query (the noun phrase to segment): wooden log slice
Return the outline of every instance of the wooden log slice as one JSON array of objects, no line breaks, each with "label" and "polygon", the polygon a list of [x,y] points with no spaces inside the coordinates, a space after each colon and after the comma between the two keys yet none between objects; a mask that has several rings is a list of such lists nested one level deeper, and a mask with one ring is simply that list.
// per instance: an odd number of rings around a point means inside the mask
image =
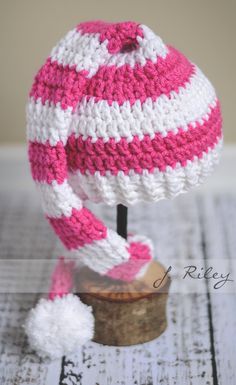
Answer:
[{"label": "wooden log slice", "polygon": [[157,337],[165,331],[167,325],[166,312],[166,307],[170,282],[169,276],[165,276],[165,269],[160,263],[153,261],[143,277],[130,283],[118,281],[100,275],[85,267],[80,270],[77,277],[77,292],[83,302],[93,307],[93,313],[95,317],[95,330],[94,341],[106,345],[123,346],[137,344],[149,341]]}]

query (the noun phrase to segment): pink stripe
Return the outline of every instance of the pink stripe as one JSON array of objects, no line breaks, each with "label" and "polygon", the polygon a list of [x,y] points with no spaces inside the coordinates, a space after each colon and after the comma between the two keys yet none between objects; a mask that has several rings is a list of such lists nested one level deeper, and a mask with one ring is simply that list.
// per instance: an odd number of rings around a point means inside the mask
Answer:
[{"label": "pink stripe", "polygon": [[100,42],[102,43],[106,40],[108,41],[107,48],[110,53],[126,52],[134,49],[138,46],[137,39],[136,41],[137,36],[143,37],[143,32],[138,23],[133,22],[129,22],[111,23],[100,21],[94,21],[90,22],[85,22],[78,25],[77,30],[83,33],[96,34],[100,34]]},{"label": "pink stripe", "polygon": [[143,67],[138,62],[133,69],[128,63],[118,68],[115,66],[101,66],[95,75],[90,79],[86,78],[87,71],[76,72],[75,66],[71,67],[59,64],[48,59],[45,65],[41,68],[36,77],[30,94],[35,100],[41,98],[43,105],[48,101],[54,104],[61,103],[62,110],[68,107],[75,109],[79,101],[84,97],[91,98],[95,98],[95,101],[106,100],[111,104],[115,101],[122,105],[125,101],[129,101],[132,106],[138,99],[143,103],[149,96],[154,102],[161,94],[169,95],[172,90],[178,92],[179,88],[187,83],[195,71],[195,66],[188,61],[180,52],[170,47],[166,58],[158,57],[157,62],[155,63],[148,59]]},{"label": "pink stripe", "polygon": [[107,229],[100,220],[98,220],[87,208],[83,208],[80,210],[72,209],[72,213],[70,217],[52,218],[47,217],[54,230],[59,237],[63,243],[69,250],[73,249],[77,249],[78,247],[82,247],[86,244],[91,244],[95,240],[100,240],[107,237]]},{"label": "pink stripe", "polygon": [[34,142],[29,142],[29,157],[31,165],[31,169],[34,180],[48,183],[49,185],[54,180],[61,184],[67,177],[67,167],[72,171],[79,170],[83,175],[88,170],[92,175],[98,170],[103,176],[108,170],[115,176],[119,171],[123,171],[127,175],[132,168],[137,173],[142,173],[144,168],[152,173],[156,167],[161,171],[165,171],[167,166],[174,168],[178,162],[184,167],[188,160],[193,160],[194,156],[201,157],[203,152],[207,152],[209,147],[212,148],[221,135],[221,128],[222,122],[219,102],[216,107],[212,109],[209,119],[205,120],[203,124],[197,123],[195,127],[189,125],[187,132],[180,128],[177,135],[170,131],[166,137],[162,137],[160,133],[156,133],[152,141],[149,135],[145,135],[143,141],[135,137],[129,144],[125,138],[116,143],[113,137],[106,143],[100,138],[93,144],[91,138],[83,140],[82,137],[76,138],[74,134],[69,137],[65,149],[61,141],[55,146],[50,146],[48,140],[45,144]]},{"label": "pink stripe", "polygon": [[221,129],[222,121],[219,103],[212,109],[208,120],[204,120],[203,124],[197,123],[195,128],[190,124],[187,131],[180,128],[177,135],[170,131],[164,138],[160,133],[156,133],[152,141],[149,135],[145,135],[142,141],[136,135],[130,143],[123,137],[119,142],[115,142],[114,137],[105,143],[101,138],[93,143],[91,137],[83,141],[82,136],[76,138],[74,134],[69,137],[66,147],[68,166],[71,171],[79,170],[83,175],[88,171],[93,175],[97,170],[103,175],[109,170],[114,176],[121,170],[127,175],[131,169],[137,173],[141,174],[144,169],[152,173],[156,167],[161,171],[165,171],[167,166],[174,168],[178,162],[184,167],[188,160],[192,161],[195,156],[201,159],[203,152],[207,152],[209,147],[211,148],[217,143],[218,139],[221,135]]},{"label": "pink stripe", "polygon": [[115,101],[121,106],[127,99],[132,106],[138,99],[143,103],[149,96],[154,102],[161,94],[169,95],[171,91],[178,91],[180,87],[185,85],[189,80],[190,76],[194,74],[195,70],[195,66],[191,63],[178,51],[170,47],[166,58],[158,57],[155,63],[149,59],[144,66],[137,62],[133,69],[128,63],[120,67],[112,66],[101,66],[96,74],[91,79],[87,86],[87,92],[88,98],[94,97],[96,101],[105,100],[110,104]]},{"label": "pink stripe", "polygon": [[129,248],[130,258],[128,261],[114,267],[105,274],[114,279],[120,279],[128,282],[132,281],[143,266],[152,259],[149,247],[139,242],[131,243]]},{"label": "pink stripe", "polygon": [[59,64],[55,61],[53,62],[49,57],[46,62],[36,75],[32,88],[30,92],[30,96],[36,100],[40,97],[43,105],[48,101],[54,104],[60,103],[62,109],[66,109],[67,107],[71,107],[75,108],[77,104],[81,99],[84,94],[86,83],[86,77],[88,72],[84,71],[76,72],[76,66],[71,67],[67,66],[63,67],[63,65]]},{"label": "pink stripe", "polygon": [[59,259],[51,277],[51,284],[49,292],[48,297],[51,300],[58,296],[61,297],[71,292],[71,291],[73,287],[73,274],[75,266],[75,262],[74,261],[70,261],[66,262],[65,261],[64,257],[59,257]]},{"label": "pink stripe", "polygon": [[45,182],[51,184],[55,179],[60,185],[66,179],[67,175],[67,163],[64,146],[62,142],[58,142],[56,146],[50,146],[49,141],[44,144],[33,142],[29,142],[28,153],[31,166],[31,172],[34,180],[39,181]]}]

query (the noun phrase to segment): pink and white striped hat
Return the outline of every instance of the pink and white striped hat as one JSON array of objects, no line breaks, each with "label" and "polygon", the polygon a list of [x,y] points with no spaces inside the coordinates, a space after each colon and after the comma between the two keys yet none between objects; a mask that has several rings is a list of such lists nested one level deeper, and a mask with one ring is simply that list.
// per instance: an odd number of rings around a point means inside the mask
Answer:
[{"label": "pink and white striped hat", "polygon": [[27,128],[29,144],[29,156],[32,174],[41,194],[45,213],[50,223],[65,246],[83,259],[84,263],[99,273],[118,279],[130,281],[142,273],[152,257],[151,242],[144,237],[135,235],[126,241],[115,232],[109,229],[84,206],[84,201],[103,202],[109,205],[123,204],[130,205],[142,201],[154,202],[164,198],[172,198],[201,183],[218,162],[222,141],[222,122],[219,102],[212,85],[199,68],[173,47],[167,45],[146,26],[133,22],[109,23],[96,21],[82,23],[68,33],[55,47],[35,78],[30,94],[27,110]]}]

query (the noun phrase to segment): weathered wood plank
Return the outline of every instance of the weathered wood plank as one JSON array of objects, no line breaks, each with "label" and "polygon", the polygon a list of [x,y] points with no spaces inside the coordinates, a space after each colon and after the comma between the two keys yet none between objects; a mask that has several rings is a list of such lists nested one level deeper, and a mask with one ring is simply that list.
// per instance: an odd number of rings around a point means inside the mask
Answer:
[{"label": "weathered wood plank", "polygon": [[[73,384],[73,380],[76,376],[80,376],[81,384],[134,384],[177,384],[181,383],[186,384],[201,384],[212,383],[211,360],[209,349],[206,345],[206,340],[208,329],[208,321],[207,316],[201,309],[206,308],[205,299],[200,296],[186,295],[185,298],[177,294],[170,298],[169,320],[170,324],[168,330],[160,338],[148,343],[132,347],[124,347],[120,348],[103,346],[93,343],[91,343],[79,350],[77,354],[66,358],[63,368],[64,378],[61,384]],[[192,323],[194,315],[196,317],[196,321]]]},{"label": "weathered wood plank", "polygon": [[[28,309],[33,305],[35,298],[29,294],[25,295],[19,294],[1,294],[0,297],[0,349],[0,385],[7,385],[13,384],[20,385],[33,384],[55,385],[59,383],[55,376],[60,372],[60,362],[51,363],[41,362],[30,350],[27,343],[22,327]],[[54,378],[54,381],[49,382],[49,378]]]},{"label": "weathered wood plank", "polygon": [[236,256],[235,252],[236,248],[236,201],[235,197],[229,196],[224,196],[213,199],[206,198],[201,202],[200,209],[202,215],[205,237],[207,261],[208,265],[213,265],[218,267],[224,274],[229,272],[234,281],[227,283],[224,288],[210,291],[210,295],[212,318],[212,324],[216,366],[215,370],[218,381],[217,383],[221,385],[232,385],[236,383],[236,370],[235,366],[236,348],[235,340],[236,328]]},{"label": "weathered wood plank", "polygon": [[[52,363],[48,362],[43,362],[32,353],[28,346],[22,326],[26,315],[28,311],[36,301],[38,295],[34,294],[14,294],[0,293],[0,385],[24,385],[28,384],[37,385],[57,385],[59,381],[60,369],[61,365],[60,361]],[[14,195],[12,192],[7,194],[0,194],[0,259],[28,259],[32,258],[45,259],[54,255],[59,251],[55,243],[53,234],[48,231],[47,225],[41,213],[38,200],[32,199],[31,194],[26,194]],[[11,290],[18,287],[17,283],[27,279],[28,271],[19,270],[18,273],[13,269],[15,276],[10,276],[11,280],[7,283],[9,290]],[[37,275],[35,271],[36,278],[45,282],[42,271]],[[2,272],[0,272],[0,279],[3,278]],[[0,285],[2,289],[5,285]]]},{"label": "weathered wood plank", "polygon": [[[1,348],[0,361],[0,383],[4,385],[17,384],[30,384],[48,385],[61,384],[103,385],[126,384],[199,384],[214,384],[212,373],[212,353],[209,318],[209,306],[206,283],[202,280],[198,282],[199,293],[187,293],[185,288],[190,288],[191,283],[177,278],[186,260],[195,264],[204,257],[202,247],[202,230],[198,210],[204,210],[203,230],[207,235],[206,253],[213,257],[217,250],[219,258],[224,253],[231,253],[233,258],[235,248],[236,200],[226,202],[223,198],[216,203],[206,202],[204,206],[198,204],[194,196],[179,198],[172,202],[162,202],[156,205],[142,205],[129,210],[129,231],[143,233],[151,237],[154,241],[158,259],[168,267],[170,261],[174,262],[173,280],[168,308],[169,327],[165,334],[158,339],[149,343],[132,347],[116,348],[91,343],[78,350],[77,354],[66,358],[61,368],[60,360],[54,363],[42,362],[30,352],[22,330],[19,326],[23,321],[26,313],[36,299],[35,295],[0,295],[0,344]],[[0,258],[42,258],[55,257],[63,251],[45,221],[42,215],[39,203],[34,196],[7,194],[4,199],[0,196],[0,218]],[[235,296],[226,294],[215,295],[216,299],[210,292],[217,371],[220,385],[235,384],[235,375],[232,358],[235,352],[231,336],[235,334],[234,314],[235,310]],[[102,206],[95,206],[95,210],[115,229],[115,209]],[[229,316],[222,318],[222,311]]]}]

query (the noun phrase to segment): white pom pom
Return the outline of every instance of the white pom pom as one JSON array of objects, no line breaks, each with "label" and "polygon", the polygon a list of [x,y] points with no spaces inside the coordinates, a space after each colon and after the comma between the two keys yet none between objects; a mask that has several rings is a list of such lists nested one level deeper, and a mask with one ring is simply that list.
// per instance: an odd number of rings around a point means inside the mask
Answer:
[{"label": "white pom pom", "polygon": [[31,346],[41,357],[49,357],[52,359],[59,358],[66,354],[74,352],[81,345],[92,339],[94,332],[94,318],[92,312],[92,307],[82,303],[78,297],[72,294],[61,297],[57,297],[53,300],[41,299],[35,308],[31,310],[25,323],[24,327]]}]

